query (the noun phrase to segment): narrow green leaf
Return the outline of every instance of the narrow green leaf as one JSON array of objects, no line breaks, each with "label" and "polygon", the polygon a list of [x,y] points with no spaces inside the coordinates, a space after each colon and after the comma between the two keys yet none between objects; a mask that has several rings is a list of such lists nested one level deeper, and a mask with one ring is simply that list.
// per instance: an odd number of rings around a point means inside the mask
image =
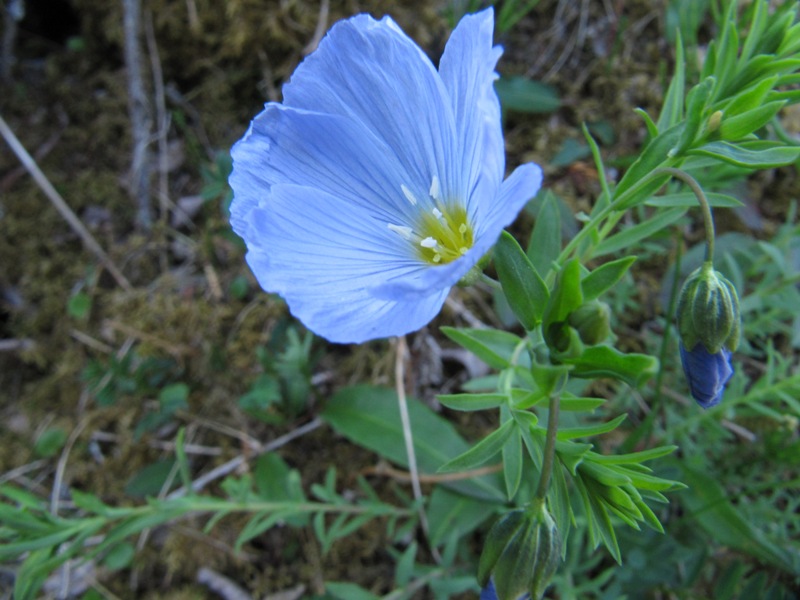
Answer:
[{"label": "narrow green leaf", "polygon": [[600,256],[617,252],[629,248],[638,242],[668,227],[683,216],[686,212],[686,208],[678,207],[659,212],[652,217],[636,225],[629,227],[614,235],[607,238],[596,247],[593,256]]},{"label": "narrow green leaf", "polygon": [[637,114],[643,119],[648,132],[648,136],[652,139],[658,136],[659,131],[657,126],[654,122],[650,116],[644,109],[640,108],[635,108],[634,111]]},{"label": "narrow green leaf", "polygon": [[625,354],[611,347],[600,345],[586,348],[581,356],[573,358],[563,358],[564,363],[573,365],[572,375],[581,378],[591,378],[610,377],[624,382],[633,387],[637,388],[650,378],[654,376],[658,368],[658,360],[652,356],[635,353]]},{"label": "narrow green leaf", "polygon": [[[697,197],[691,192],[682,192],[673,194],[666,194],[659,196],[654,196],[643,203],[647,206],[666,208],[684,207],[689,208],[698,207],[698,202]],[[705,192],[709,205],[713,207],[728,208],[734,208],[744,206],[744,203],[732,196],[726,194],[714,192]]]},{"label": "narrow green leaf", "polygon": [[441,466],[437,471],[441,473],[464,471],[470,470],[479,467],[491,459],[499,453],[510,436],[517,430],[516,420],[510,419],[475,445],[465,452]]},{"label": "narrow green leaf", "polygon": [[565,428],[560,428],[558,432],[558,440],[565,441],[580,438],[590,437],[604,434],[614,430],[625,420],[628,414],[621,414],[614,419],[604,423],[579,427]]},{"label": "narrow green leaf", "polygon": [[569,397],[563,396],[560,401],[560,410],[570,412],[591,412],[604,404],[606,400],[601,398],[581,397]]},{"label": "narrow green leaf", "polygon": [[639,464],[647,461],[654,460],[673,453],[678,447],[673,445],[668,445],[649,449],[638,452],[625,454],[608,455],[592,453],[592,460],[598,463],[624,465],[632,463]]},{"label": "narrow green leaf", "polygon": [[509,398],[506,394],[498,393],[464,393],[462,394],[445,394],[437,396],[437,400],[442,404],[450,409],[462,411],[475,411],[498,407],[509,403]]},{"label": "narrow green leaf", "polygon": [[636,261],[637,256],[630,256],[606,263],[595,269],[586,277],[581,282],[581,286],[584,297],[584,301],[594,300],[617,283],[623,277],[630,267]]},{"label": "narrow green leaf", "polygon": [[723,117],[719,132],[720,136],[725,140],[734,141],[739,140],[757,131],[771,120],[780,110],[785,105],[785,101],[772,101],[732,117]]},{"label": "narrow green leaf", "polygon": [[549,293],[547,287],[515,239],[505,230],[500,237],[494,249],[494,261],[505,296],[512,310],[525,329],[531,331],[540,322],[549,297]]},{"label": "narrow green leaf", "polygon": [[790,572],[796,572],[796,563],[786,549],[778,546],[767,539],[759,528],[753,526],[749,520],[731,503],[726,492],[715,478],[690,468],[681,462],[676,461],[682,472],[682,480],[688,484],[689,489],[681,495],[681,500],[688,512],[688,517],[698,524],[720,544],[734,548],[766,562],[780,567]]},{"label": "narrow green leaf", "polygon": [[[522,339],[512,333],[495,329],[477,329],[442,327],[441,331],[452,340],[473,353],[488,365],[496,369],[503,369],[510,366],[510,362],[519,344],[524,343]],[[519,353],[518,365],[526,366],[530,364],[527,353]]]},{"label": "narrow green leaf", "polygon": [[770,141],[745,142],[734,144],[729,142],[717,141],[689,151],[689,155],[706,156],[718,159],[732,165],[754,169],[767,169],[794,163],[800,156],[800,147],[783,146]]},{"label": "narrow green leaf", "polygon": [[679,141],[683,130],[682,124],[678,124],[662,132],[649,142],[638,158],[628,169],[614,191],[614,203],[619,210],[626,210],[646,199],[658,190],[669,178],[668,176],[645,179],[657,168],[664,165],[668,158],[671,151]]},{"label": "narrow green leaf", "polygon": [[660,113],[657,125],[658,130],[665,130],[679,123],[683,117],[683,109],[685,94],[685,64],[683,44],[680,33],[679,29],[676,44],[676,48],[675,71],[665,96],[664,104]]},{"label": "narrow green leaf", "polygon": [[527,255],[538,274],[546,277],[561,250],[561,220],[559,204],[559,199],[548,189],[544,194],[540,204],[533,230],[528,244]]},{"label": "narrow green leaf", "polygon": [[519,489],[521,483],[523,462],[521,437],[519,429],[515,427],[511,435],[504,444],[502,450],[502,457],[504,477],[508,497],[509,501],[513,499]]}]

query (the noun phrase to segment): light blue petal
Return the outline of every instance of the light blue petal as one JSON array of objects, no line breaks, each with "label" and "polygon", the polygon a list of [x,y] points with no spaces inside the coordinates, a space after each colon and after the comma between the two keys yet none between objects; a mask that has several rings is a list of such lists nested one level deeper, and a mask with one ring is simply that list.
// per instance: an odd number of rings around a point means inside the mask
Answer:
[{"label": "light blue petal", "polygon": [[502,54],[502,47],[492,45],[494,24],[493,10],[489,8],[481,12],[463,17],[449,39],[440,62],[439,71],[450,97],[452,110],[455,118],[457,141],[457,159],[469,177],[466,190],[474,190],[480,177],[491,187],[495,189],[501,184],[505,168],[505,152],[501,122],[500,104],[494,86],[496,64]]},{"label": "light blue petal", "polygon": [[273,184],[288,183],[317,188],[349,203],[370,211],[386,232],[387,224],[404,225],[413,221],[416,211],[401,191],[406,177],[386,145],[356,120],[335,115],[327,115],[289,108],[276,104],[268,104],[263,112],[256,117],[246,135],[232,149],[233,167],[230,182],[234,195],[231,211],[231,222],[235,231],[244,237],[252,222],[248,214],[259,206],[269,207],[268,193]]},{"label": "light blue petal", "polygon": [[526,203],[535,197],[541,187],[543,177],[541,168],[533,163],[527,163],[517,167],[503,183],[491,202],[476,202],[475,223],[477,236],[489,236],[495,242],[503,229],[513,222]]},{"label": "light blue petal", "polygon": [[293,314],[311,330],[334,342],[347,343],[409,333],[427,324],[440,310],[450,288],[429,290],[407,301],[374,297],[369,289],[389,277],[400,277],[419,268],[418,261],[407,257],[405,242],[391,232],[366,209],[317,189],[289,184],[276,184],[271,187],[267,207],[257,207],[250,212],[245,238],[248,248],[247,261],[263,289],[283,295]]},{"label": "light blue petal", "polygon": [[455,194],[460,191],[463,175],[454,159],[455,127],[448,94],[436,69],[419,47],[387,16],[379,22],[365,14],[335,24],[315,52],[306,58],[283,89],[284,103],[288,106],[319,112],[354,117],[384,141],[407,175],[406,186],[420,198],[426,195],[434,175],[438,176],[444,192]]}]

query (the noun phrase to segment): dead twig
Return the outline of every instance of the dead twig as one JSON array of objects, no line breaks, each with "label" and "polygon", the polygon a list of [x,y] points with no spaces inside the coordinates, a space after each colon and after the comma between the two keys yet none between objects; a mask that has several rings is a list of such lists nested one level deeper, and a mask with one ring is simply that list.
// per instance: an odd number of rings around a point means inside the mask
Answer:
[{"label": "dead twig", "polygon": [[197,578],[197,582],[206,586],[226,600],[251,600],[251,596],[237,584],[230,579],[208,568],[204,567],[198,571]]},{"label": "dead twig", "polygon": [[132,286],[61,196],[55,189],[2,117],[0,115],[0,134],[6,141],[26,169],[57,210],[81,239],[86,246],[100,261],[120,286],[127,291],[132,291]]},{"label": "dead twig", "polygon": [[141,8],[139,0],[122,0],[123,10],[124,54],[127,73],[129,108],[133,145],[129,187],[129,191],[137,206],[137,224],[146,230],[150,229],[152,222],[149,185],[150,177],[150,167],[149,146],[151,134],[151,120],[148,100],[145,89],[142,64],[140,39],[141,31]]},{"label": "dead twig", "polygon": [[[500,464],[496,464],[472,470],[460,472],[440,474],[418,474],[419,483],[433,484],[466,480],[502,471],[504,465]],[[410,482],[412,478],[410,473],[406,471],[396,469],[383,462],[373,467],[369,467],[360,471],[365,475],[369,475],[390,477],[398,481]]]},{"label": "dead twig", "polygon": [[[222,477],[234,471],[247,461],[251,457],[260,455],[274,450],[297,438],[302,436],[320,427],[324,423],[320,418],[316,418],[308,423],[288,433],[257,449],[254,455],[249,456],[239,455],[233,459],[219,466],[193,481],[191,486],[192,491],[197,492],[213,481]],[[169,494],[166,498],[171,499],[185,496],[187,492],[187,488],[183,487]]]}]

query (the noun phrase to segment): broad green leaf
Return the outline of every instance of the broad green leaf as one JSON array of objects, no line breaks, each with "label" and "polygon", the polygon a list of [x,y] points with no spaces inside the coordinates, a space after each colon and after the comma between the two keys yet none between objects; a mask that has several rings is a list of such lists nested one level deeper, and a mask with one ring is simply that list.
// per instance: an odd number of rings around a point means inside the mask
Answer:
[{"label": "broad green leaf", "polygon": [[625,354],[611,347],[600,345],[586,348],[581,356],[573,358],[563,358],[564,363],[573,365],[572,376],[583,378],[592,378],[609,377],[622,381],[635,388],[639,387],[656,373],[658,368],[658,360],[654,357],[647,355],[635,353]]},{"label": "broad green leaf", "polygon": [[541,201],[532,233],[528,244],[527,255],[537,272],[546,278],[561,250],[561,220],[559,200],[550,190],[546,190]]},{"label": "broad green leaf", "polygon": [[454,533],[459,537],[465,536],[473,531],[488,518],[492,515],[491,505],[487,507],[486,503],[473,497],[458,493],[441,486],[436,486],[431,494],[426,511],[431,528],[431,542],[434,546],[438,546]]},{"label": "broad green leaf", "polygon": [[512,418],[465,452],[454,458],[443,465],[437,471],[443,473],[465,471],[476,468],[484,464],[501,452],[502,449],[508,439],[517,429],[517,423]]},{"label": "broad green leaf", "polygon": [[494,261],[505,296],[512,310],[525,329],[530,331],[536,327],[540,321],[549,297],[549,293],[547,287],[515,239],[505,230],[501,235],[494,249]]},{"label": "broad green leaf", "polygon": [[668,227],[683,216],[686,212],[686,208],[674,208],[660,211],[652,217],[636,225],[627,228],[601,242],[595,249],[593,256],[599,256],[617,252],[628,248],[640,241]]},{"label": "broad green leaf", "polygon": [[[408,467],[408,463],[396,394],[393,390],[364,385],[341,389],[327,403],[320,416],[338,432],[357,444],[373,451],[391,461],[404,467]],[[444,463],[468,450],[470,446],[455,430],[453,425],[413,398],[407,398],[416,457],[421,473],[435,473]],[[443,485],[474,497],[492,501],[504,501],[506,497],[498,473],[465,480],[448,482]]]},{"label": "broad green leaf", "polygon": [[510,401],[508,395],[500,393],[464,393],[462,394],[454,394],[438,395],[437,400],[445,406],[453,410],[466,411],[475,411],[498,407],[506,404]]},{"label": "broad green leaf", "polygon": [[397,561],[395,572],[395,583],[397,587],[403,588],[409,583],[413,574],[413,570],[418,548],[416,541],[412,541]]},{"label": "broad green leaf", "polygon": [[504,110],[511,110],[526,113],[548,113],[559,110],[561,103],[557,90],[549,85],[522,77],[516,76],[500,78],[495,82],[494,87]]},{"label": "broad green leaf", "polygon": [[557,322],[565,321],[571,313],[583,303],[583,299],[580,278],[580,262],[576,259],[572,259],[563,266],[559,274],[552,294],[543,318],[545,326]]},{"label": "broad green leaf", "polygon": [[549,348],[564,352],[571,346],[571,337],[577,334],[566,325],[566,321],[571,313],[579,307],[583,302],[580,279],[581,273],[581,265],[577,259],[572,259],[566,263],[558,274],[554,288],[543,317],[543,336]]},{"label": "broad green leaf", "polygon": [[630,256],[606,263],[595,269],[581,281],[581,287],[585,301],[594,300],[617,283],[623,277],[630,267],[636,261],[637,256]]},{"label": "broad green leaf", "polygon": [[[155,496],[159,494],[164,486],[172,475],[177,474],[175,470],[176,464],[175,459],[170,458],[159,460],[146,466],[133,475],[125,486],[125,493],[130,496],[142,498],[148,496]],[[173,485],[177,484],[176,480]]]},{"label": "broad green leaf", "polygon": [[325,591],[336,600],[381,600],[381,597],[374,594],[354,583],[342,582],[325,582]]},{"label": "broad green leaf", "polygon": [[[668,194],[658,196],[654,196],[643,203],[648,206],[666,208],[682,207],[691,208],[698,206],[698,200],[694,193],[690,192],[680,192],[682,193]],[[740,207],[744,205],[741,201],[734,197],[726,194],[711,192],[705,192],[706,197],[711,207],[720,207],[731,208]]]},{"label": "broad green leaf", "polygon": [[[442,327],[441,331],[452,340],[473,353],[488,365],[496,369],[502,369],[510,366],[512,357],[517,349],[518,345],[525,342],[520,338],[510,332],[494,329],[474,329]],[[526,352],[519,352],[517,364],[528,366],[530,362]]]}]

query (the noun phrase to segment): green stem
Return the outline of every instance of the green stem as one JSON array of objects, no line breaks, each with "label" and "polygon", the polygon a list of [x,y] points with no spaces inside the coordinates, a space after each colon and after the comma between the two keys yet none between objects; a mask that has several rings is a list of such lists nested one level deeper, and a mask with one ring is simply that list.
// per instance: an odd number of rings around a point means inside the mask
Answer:
[{"label": "green stem", "polygon": [[557,438],[558,425],[560,402],[560,393],[554,392],[550,395],[549,408],[549,414],[545,445],[542,463],[542,469],[537,489],[534,498],[534,503],[543,502],[546,496],[549,486],[555,459],[555,446]]},{"label": "green stem", "polygon": [[704,221],[706,240],[706,254],[705,258],[706,262],[713,263],[715,233],[714,224],[711,208],[705,195],[702,189],[696,180],[690,175],[684,171],[671,167],[663,167],[653,171],[653,174],[667,174],[680,180],[687,184],[695,195],[701,207]]}]

